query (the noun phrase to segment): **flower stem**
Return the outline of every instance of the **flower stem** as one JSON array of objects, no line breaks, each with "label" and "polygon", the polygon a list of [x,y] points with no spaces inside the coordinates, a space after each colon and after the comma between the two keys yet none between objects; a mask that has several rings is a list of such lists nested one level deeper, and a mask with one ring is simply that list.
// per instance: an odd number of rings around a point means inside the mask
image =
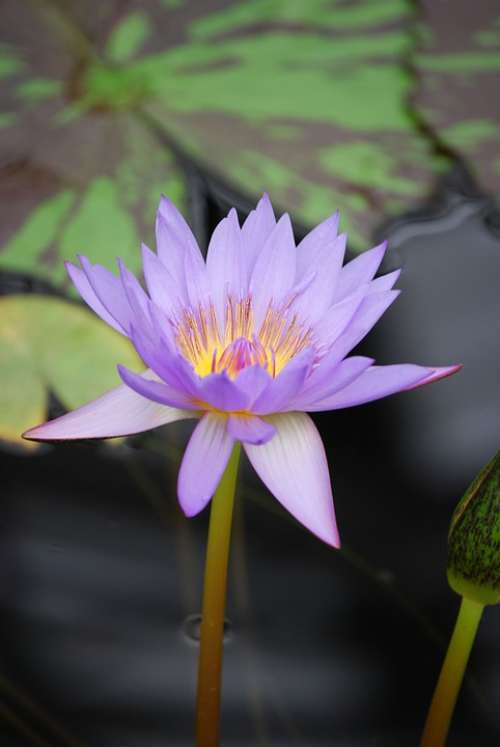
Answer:
[{"label": "flower stem", "polygon": [[461,604],[456,623],[428,713],[421,742],[421,747],[444,747],[454,709],[466,667],[484,607],[482,604],[462,596]]},{"label": "flower stem", "polygon": [[220,716],[220,698],[227,571],[232,517],[236,481],[240,452],[240,444],[236,443],[225,471],[212,501],[209,528],[205,570],[198,675],[196,743],[197,747],[219,747]]}]

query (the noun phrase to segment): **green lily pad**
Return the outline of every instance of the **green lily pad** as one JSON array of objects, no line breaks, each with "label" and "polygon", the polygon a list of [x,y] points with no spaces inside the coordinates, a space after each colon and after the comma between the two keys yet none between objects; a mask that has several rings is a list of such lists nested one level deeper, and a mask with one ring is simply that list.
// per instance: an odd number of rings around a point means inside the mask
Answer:
[{"label": "green lily pad", "polygon": [[[167,194],[184,210],[186,206],[186,180],[172,152],[139,117],[136,104],[144,93],[125,80],[120,92],[104,87],[96,104],[83,105],[82,75],[96,64],[92,45],[81,29],[54,7],[40,3],[21,8],[16,2],[6,2],[5,19],[11,38],[8,45],[0,47],[0,74],[2,78],[2,162],[8,164],[1,181],[5,196],[0,205],[0,269],[24,272],[48,280],[56,286],[71,289],[62,262],[84,252],[92,260],[113,269],[117,255],[122,257],[133,271],[140,271],[140,241],[153,242],[154,216],[161,192]],[[141,49],[149,33],[149,19],[145,13],[135,13],[121,29],[118,25],[109,31],[109,66],[127,60]],[[102,25],[113,6],[99,17]],[[100,24],[93,33],[103,33]],[[39,29],[36,35],[27,28]]]},{"label": "green lily pad", "polygon": [[500,134],[500,100],[498,84],[500,69],[500,5],[489,0],[481,0],[471,3],[466,0],[454,0],[452,13],[454,21],[450,22],[450,4],[424,0],[422,17],[423,27],[421,50],[416,59],[416,68],[420,75],[420,84],[416,91],[414,102],[444,144],[464,156],[470,169],[485,192],[500,196],[500,156],[498,145]]},{"label": "green lily pad", "polygon": [[[31,27],[43,26],[45,33],[37,35],[37,52],[12,63],[12,50],[34,47],[12,9],[10,57],[6,64],[8,82],[19,119],[41,127],[44,135],[38,148],[29,127],[27,133],[36,160],[64,179],[63,187],[42,196],[35,208],[51,212],[54,198],[58,209],[73,196],[74,203],[59,221],[52,220],[49,246],[30,245],[26,251],[50,277],[59,282],[56,266],[64,250],[80,250],[79,237],[90,253],[94,238],[96,253],[108,260],[111,253],[131,252],[139,235],[149,237],[143,226],[144,203],[127,205],[124,216],[123,191],[116,182],[117,170],[130,159],[126,134],[131,120],[140,128],[142,143],[136,165],[149,164],[135,179],[135,190],[141,195],[150,171],[156,187],[163,177],[166,192],[179,197],[181,178],[164,145],[156,142],[157,129],[226,183],[254,199],[266,189],[280,209],[286,209],[305,225],[314,224],[339,206],[343,214],[343,225],[358,248],[366,248],[375,227],[387,216],[402,213],[426,197],[443,165],[408,111],[408,98],[415,83],[404,62],[414,52],[414,13],[412,0],[314,0],[296,4],[285,0],[244,0],[224,7],[216,0],[199,3],[159,2],[120,4],[107,2],[94,19],[75,1],[42,13],[37,5]],[[9,220],[10,239],[0,261],[14,267],[20,254],[18,233],[23,224]],[[120,242],[110,247],[111,222],[115,221]],[[34,210],[26,217],[29,237],[36,233],[30,224]],[[57,68],[59,85],[49,83]],[[95,225],[96,237],[88,232]]]},{"label": "green lily pad", "polygon": [[20,437],[24,431],[46,419],[48,394],[52,391],[68,410],[76,408],[120,384],[115,365],[121,363],[136,369],[140,366],[140,362],[130,342],[106,325],[82,306],[49,296],[25,295],[13,295],[0,298],[0,439],[31,449],[37,446],[32,442],[25,441]]}]

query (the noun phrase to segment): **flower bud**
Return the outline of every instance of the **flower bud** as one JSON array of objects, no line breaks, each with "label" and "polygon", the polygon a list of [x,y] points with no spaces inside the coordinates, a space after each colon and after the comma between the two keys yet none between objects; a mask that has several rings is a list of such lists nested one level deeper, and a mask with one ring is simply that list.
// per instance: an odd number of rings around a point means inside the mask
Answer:
[{"label": "flower bud", "polygon": [[449,544],[448,565],[448,581],[453,590],[465,597],[482,604],[495,604],[500,602],[500,450],[483,469],[471,484],[453,514],[448,539]]}]

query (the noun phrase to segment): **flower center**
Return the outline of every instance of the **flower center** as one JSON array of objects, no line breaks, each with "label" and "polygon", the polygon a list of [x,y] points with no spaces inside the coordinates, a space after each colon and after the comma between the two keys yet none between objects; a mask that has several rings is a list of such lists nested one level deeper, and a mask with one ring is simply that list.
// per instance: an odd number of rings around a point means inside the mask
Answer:
[{"label": "flower center", "polygon": [[224,332],[222,334],[214,306],[201,307],[196,311],[185,309],[176,329],[176,339],[179,350],[193,366],[197,374],[203,377],[211,373],[225,372],[234,379],[240,371],[249,366],[259,365],[268,371],[275,378],[285,365],[298,353],[312,343],[311,331],[299,322],[288,306],[277,309],[270,305],[258,330],[256,328],[251,298],[238,301],[228,298],[225,310]]}]

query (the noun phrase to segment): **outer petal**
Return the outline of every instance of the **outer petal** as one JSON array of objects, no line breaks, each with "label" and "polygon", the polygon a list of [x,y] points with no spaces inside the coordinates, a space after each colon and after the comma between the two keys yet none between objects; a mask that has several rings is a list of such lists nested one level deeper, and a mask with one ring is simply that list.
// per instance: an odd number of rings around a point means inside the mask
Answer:
[{"label": "outer petal", "polygon": [[258,329],[270,302],[277,306],[294,284],[295,274],[296,251],[292,228],[289,216],[285,214],[281,218],[269,236],[256,261],[250,282],[250,291],[254,300],[255,325]]},{"label": "outer petal", "polygon": [[199,266],[204,265],[204,261],[195,238],[187,223],[175,206],[167,197],[162,195],[156,219],[156,235],[158,256],[175,280],[187,304],[188,300],[185,279],[185,254],[190,253],[192,262]]},{"label": "outer petal", "polygon": [[178,495],[181,508],[187,516],[194,516],[204,508],[215,492],[229,459],[233,445],[234,439],[228,432],[226,426],[226,417],[217,414],[209,413],[204,416],[195,429],[184,454],[178,477]]},{"label": "outer petal", "polygon": [[299,244],[297,247],[297,277],[303,277],[311,267],[315,265],[317,255],[321,250],[325,243],[330,244],[337,236],[339,221],[339,211],[337,211],[309,232]]},{"label": "outer petal", "polygon": [[259,414],[275,413],[289,408],[289,404],[302,388],[313,363],[315,353],[312,348],[307,348],[292,358],[291,360],[255,401],[252,406],[252,412]]},{"label": "outer petal", "polygon": [[122,326],[118,323],[101,302],[92,287],[87,276],[82,269],[66,261],[65,266],[70,277],[73,283],[83,299],[98,316],[109,325],[122,334],[127,334]]},{"label": "outer petal", "polygon": [[335,360],[330,363],[327,355],[320,363],[307,381],[304,390],[297,395],[292,402],[289,409],[311,411],[315,410],[314,404],[318,401],[331,396],[348,385],[356,379],[374,363],[373,359],[360,356],[354,356],[339,362]]},{"label": "outer petal", "polygon": [[334,342],[343,334],[345,330],[348,331],[353,320],[357,315],[358,311],[363,303],[368,287],[367,283],[359,288],[351,295],[341,301],[330,307],[321,320],[314,325],[314,329],[315,335],[322,349],[330,349]]},{"label": "outer petal", "polygon": [[131,339],[137,351],[147,367],[152,369],[156,375],[168,385],[172,390],[185,396],[196,397],[198,378],[194,373],[191,365],[179,354],[170,350],[162,337],[151,341],[145,336],[136,333],[133,327],[131,333]]},{"label": "outer petal", "polygon": [[210,293],[215,305],[219,324],[224,326],[226,300],[228,293],[238,300],[247,292],[247,278],[244,260],[242,240],[236,211],[233,207],[226,218],[217,225],[210,241],[207,256],[207,270]]},{"label": "outer petal", "polygon": [[339,281],[336,294],[336,302],[352,293],[361,285],[372,280],[379,267],[387,248],[387,241],[363,253],[344,266],[340,275]]},{"label": "outer petal", "polygon": [[155,402],[173,407],[176,407],[199,411],[199,406],[191,401],[193,400],[174,389],[164,382],[148,379],[142,375],[134,373],[124,366],[118,365],[118,371],[121,378],[125,384],[140,395]]},{"label": "outer petal", "polygon": [[86,276],[92,289],[99,300],[108,312],[118,323],[128,336],[133,317],[133,313],[128,298],[121,280],[101,265],[92,265],[88,259],[83,255],[79,255],[79,259]]},{"label": "outer petal", "polygon": [[371,281],[369,287],[369,293],[386,291],[391,290],[399,278],[401,272],[401,268],[381,276]]},{"label": "outer petal", "polygon": [[265,444],[275,435],[276,431],[275,427],[270,423],[258,417],[250,415],[230,415],[227,423],[228,432],[232,435],[234,439],[247,443],[258,445]]},{"label": "outer petal", "polygon": [[73,411],[53,420],[26,431],[22,436],[30,440],[51,441],[102,438],[125,436],[149,430],[174,421],[198,417],[194,411],[188,411],[157,404],[137,394],[124,384],[103,395],[99,398]]},{"label": "outer petal", "polygon": [[314,424],[306,413],[288,413],[271,416],[267,419],[277,430],[276,435],[267,443],[259,446],[248,444],[243,445],[254,468],[270,491],[287,510],[301,523],[323,541],[335,547],[340,546],[335,516],[328,466],[322,441]]},{"label": "outer petal", "polygon": [[341,269],[346,247],[346,235],[342,234],[335,241],[326,244],[316,253],[315,268],[315,276],[310,285],[297,301],[294,306],[300,314],[301,318],[306,319],[313,323],[318,321],[333,304],[336,285]]},{"label": "outer petal", "polygon": [[184,299],[178,283],[170,272],[160,260],[157,255],[153,252],[144,244],[142,244],[142,254],[144,275],[149,294],[153,302],[166,314],[170,316],[179,308],[183,305]]},{"label": "outer petal", "polygon": [[272,206],[268,195],[265,193],[259,201],[255,210],[251,211],[244,223],[241,230],[242,234],[243,247],[248,278],[251,276],[256,260],[266,241],[269,235],[275,226],[276,222]]},{"label": "outer petal", "polygon": [[314,410],[329,410],[345,408],[376,400],[389,395],[405,390],[415,388],[450,375],[460,370],[461,366],[454,366],[443,368],[428,368],[412,364],[398,364],[400,365],[373,366],[367,370],[352,383],[340,391],[314,404]]},{"label": "outer petal", "polygon": [[[336,337],[330,349],[330,355],[332,359],[336,357],[338,361],[343,358],[366,336],[383,314],[399,295],[401,290],[391,290],[378,293],[369,293],[363,298],[351,320],[342,333]],[[339,308],[343,303],[347,303],[347,300],[338,304]]]}]

